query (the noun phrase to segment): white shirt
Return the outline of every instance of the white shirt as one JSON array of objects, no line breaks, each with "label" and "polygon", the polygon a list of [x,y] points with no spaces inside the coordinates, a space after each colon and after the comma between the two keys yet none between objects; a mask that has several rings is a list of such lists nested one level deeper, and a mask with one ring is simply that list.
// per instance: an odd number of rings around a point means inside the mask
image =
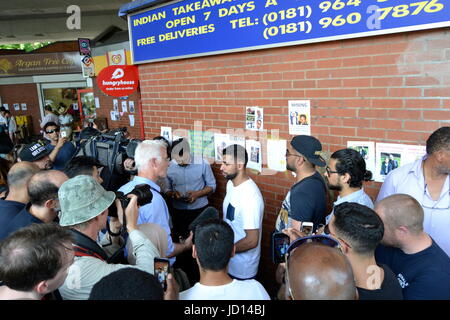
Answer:
[{"label": "white shirt", "polygon": [[88,256],[75,257],[74,262],[69,268],[68,274],[64,283],[59,289],[60,293],[64,300],[87,300],[94,285],[104,277],[114,272],[124,268],[137,268],[143,271],[154,274],[154,258],[159,256],[159,252],[150,240],[140,230],[133,230],[129,235],[128,241],[131,243],[136,259],[135,265],[117,264],[109,264],[97,258]]},{"label": "white shirt", "polygon": [[374,205],[372,199],[364,192],[363,188],[359,190],[348,195],[344,197],[342,197],[338,196],[337,200],[334,202],[333,207],[333,211],[326,218],[326,224],[329,224],[334,212],[334,207],[342,203],[347,202],[357,203],[363,205],[364,205],[372,209],[374,209]]},{"label": "white shirt", "polygon": [[423,172],[422,163],[427,156],[414,162],[400,167],[392,171],[387,176],[382,186],[377,198],[377,202],[391,195],[399,193],[407,194],[413,197],[421,204],[424,211],[424,229],[446,253],[450,256],[450,182],[447,178],[442,189],[440,197],[437,201],[433,200],[425,183]]},{"label": "white shirt", "polygon": [[263,215],[264,211],[264,202],[260,190],[252,179],[249,179],[235,188],[231,180],[227,184],[227,192],[223,204],[223,215],[224,219],[232,228],[234,232],[234,241],[235,243],[242,239],[246,236],[245,230],[250,230],[259,229],[259,237],[257,247],[244,252],[237,253],[230,261],[229,268],[229,274],[237,278],[246,279],[254,277],[257,273],[260,257]]},{"label": "white shirt", "polygon": [[257,280],[238,280],[234,279],[231,283],[225,285],[215,286],[206,286],[199,283],[199,282],[189,289],[182,292],[181,291],[179,296],[180,300],[270,300],[270,297],[263,286]]},{"label": "white shirt", "polygon": [[8,131],[14,133],[17,131],[17,125],[15,120],[13,116],[11,116],[8,121]]}]

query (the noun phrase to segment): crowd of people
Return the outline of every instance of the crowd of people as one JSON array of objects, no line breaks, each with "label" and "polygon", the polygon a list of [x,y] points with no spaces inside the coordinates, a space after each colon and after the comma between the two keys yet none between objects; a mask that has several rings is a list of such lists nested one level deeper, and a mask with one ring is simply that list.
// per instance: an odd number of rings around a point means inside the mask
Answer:
[{"label": "crowd of people", "polygon": [[[287,144],[286,169],[294,173],[295,181],[283,201],[273,231],[287,235],[290,242],[283,262],[277,264],[275,278],[279,285],[278,293],[270,294],[257,278],[266,268],[260,264],[264,212],[264,199],[257,184],[247,173],[248,154],[243,146],[232,144],[223,149],[220,170],[227,182],[221,213],[215,215],[208,198],[216,191],[216,179],[208,161],[194,158],[187,139],[181,138],[171,143],[161,137],[139,142],[132,158],[125,161],[126,178],[115,188],[108,182],[115,174],[94,158],[76,154],[71,143],[59,135],[60,127],[50,116],[43,126],[48,144],[32,143],[22,148],[15,163],[2,162],[2,178],[6,187],[0,205],[0,299],[137,300],[262,300],[279,299],[308,300],[331,299],[354,300],[450,299],[450,127],[442,127],[431,134],[426,143],[426,155],[415,162],[390,170],[375,202],[364,190],[363,183],[373,178],[361,153],[352,149],[335,150],[328,162],[321,157],[322,143],[313,136],[297,135]],[[328,208],[329,189],[337,193],[337,200]],[[305,224],[312,226],[310,234],[302,230]],[[318,167],[325,167],[325,175],[319,174]]]}]

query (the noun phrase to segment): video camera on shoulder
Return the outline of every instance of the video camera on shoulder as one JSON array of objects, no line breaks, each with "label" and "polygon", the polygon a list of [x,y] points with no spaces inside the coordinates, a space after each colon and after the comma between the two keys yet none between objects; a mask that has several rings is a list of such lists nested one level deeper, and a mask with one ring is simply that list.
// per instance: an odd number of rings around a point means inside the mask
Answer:
[{"label": "video camera on shoulder", "polygon": [[[131,192],[125,195],[123,192],[115,192],[117,198],[120,202],[123,210],[125,210],[132,199],[126,197],[131,194],[138,196],[137,197],[137,206],[143,206],[152,202],[153,194],[152,194],[150,186],[146,184],[140,184],[135,187]],[[115,206],[114,202],[109,209],[109,217],[118,217],[116,204]]]}]

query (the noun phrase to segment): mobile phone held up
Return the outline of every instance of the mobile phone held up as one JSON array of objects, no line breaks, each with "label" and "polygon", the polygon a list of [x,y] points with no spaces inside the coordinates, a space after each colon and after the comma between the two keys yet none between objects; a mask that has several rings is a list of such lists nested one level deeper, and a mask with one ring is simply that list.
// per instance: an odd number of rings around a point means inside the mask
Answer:
[{"label": "mobile phone held up", "polygon": [[167,289],[167,277],[169,273],[170,265],[169,261],[168,259],[160,258],[154,258],[154,275],[160,283],[164,291]]},{"label": "mobile phone held up", "polygon": [[272,261],[275,263],[280,263],[285,262],[285,256],[290,243],[289,235],[288,237],[285,233],[276,232],[272,234],[271,248],[272,246]]},{"label": "mobile phone held up", "polygon": [[315,225],[311,222],[302,222],[301,229],[301,231],[305,233],[307,237],[308,236],[311,236],[313,233],[313,227]]}]

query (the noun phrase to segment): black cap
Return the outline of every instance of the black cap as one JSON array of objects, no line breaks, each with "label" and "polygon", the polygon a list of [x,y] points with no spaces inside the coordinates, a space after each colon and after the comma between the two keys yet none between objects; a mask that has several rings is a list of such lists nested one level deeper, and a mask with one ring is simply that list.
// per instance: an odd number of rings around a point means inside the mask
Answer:
[{"label": "black cap", "polygon": [[20,152],[19,157],[22,161],[27,161],[32,162],[37,161],[41,159],[51,153],[51,150],[46,149],[45,145],[41,143],[37,142],[26,145],[23,148]]},{"label": "black cap", "polygon": [[320,154],[322,150],[322,146],[319,140],[312,136],[304,135],[298,135],[293,138],[291,142],[291,146],[298,152],[304,156],[308,161],[318,166],[323,167],[327,164]]}]

